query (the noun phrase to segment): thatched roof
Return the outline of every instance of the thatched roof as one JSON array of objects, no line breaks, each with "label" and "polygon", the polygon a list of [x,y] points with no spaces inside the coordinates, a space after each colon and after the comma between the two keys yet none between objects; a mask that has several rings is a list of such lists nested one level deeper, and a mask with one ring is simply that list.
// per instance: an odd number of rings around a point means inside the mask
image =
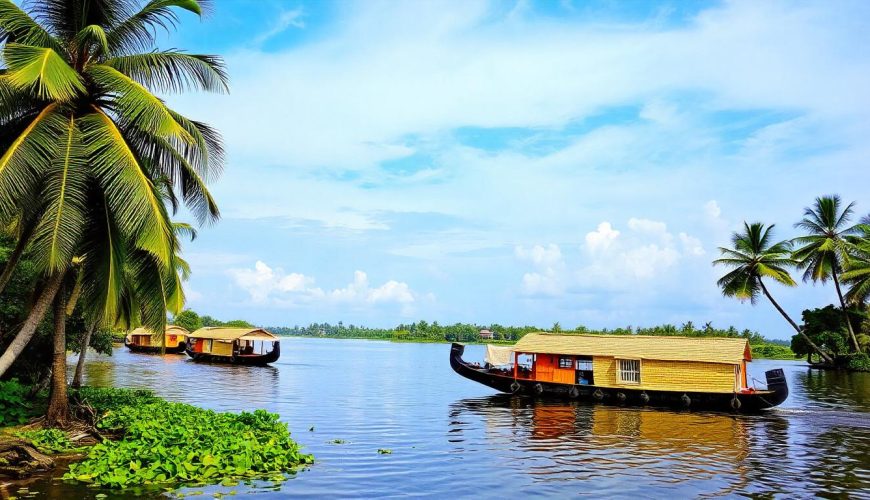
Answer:
[{"label": "thatched roof", "polygon": [[[172,335],[182,335],[186,336],[190,333],[184,328],[179,326],[173,325],[167,325],[164,330],[165,334]],[[133,330],[129,333],[129,336],[154,336],[155,333],[151,330],[143,327],[140,327]]]},{"label": "thatched roof", "polygon": [[236,328],[214,327],[204,327],[193,332],[188,336],[192,339],[200,338],[227,341],[231,341],[240,339],[247,340],[278,341],[279,337],[263,329],[257,328]]},{"label": "thatched roof", "polygon": [[751,360],[751,353],[747,339],[736,338],[689,337],[667,336],[615,335],[583,335],[531,333],[526,335],[514,345],[514,351],[520,353],[530,353],[576,355],[614,357],[619,358],[676,361],[694,361],[715,363],[738,364],[745,360]]}]

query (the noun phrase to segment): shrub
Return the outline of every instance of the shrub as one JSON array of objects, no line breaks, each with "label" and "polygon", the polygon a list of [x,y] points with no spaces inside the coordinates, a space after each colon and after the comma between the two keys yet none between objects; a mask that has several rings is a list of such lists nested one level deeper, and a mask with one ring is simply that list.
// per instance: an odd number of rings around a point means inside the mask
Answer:
[{"label": "shrub", "polygon": [[864,352],[859,354],[854,354],[849,357],[849,360],[847,365],[848,369],[855,371],[870,372],[870,356]]},{"label": "shrub", "polygon": [[36,415],[32,404],[28,399],[29,388],[19,383],[16,379],[6,381],[0,381],[0,426],[10,426],[23,424],[32,417]]},{"label": "shrub", "polygon": [[62,431],[58,429],[45,429],[41,430],[21,432],[20,436],[31,441],[35,447],[44,453],[61,453],[65,452],[76,451],[77,449],[69,439],[67,435]]},{"label": "shrub", "polygon": [[284,474],[301,465],[313,463],[313,457],[300,452],[298,444],[292,440],[286,424],[279,421],[277,415],[261,410],[236,414],[215,412],[180,403],[171,403],[155,397],[148,391],[129,391],[121,389],[102,389],[88,388],[77,395],[100,412],[97,428],[124,435],[120,441],[104,441],[91,448],[86,460],[72,465],[64,478],[111,487],[119,487],[163,483],[204,483],[246,478],[267,477],[274,480],[284,480]]}]

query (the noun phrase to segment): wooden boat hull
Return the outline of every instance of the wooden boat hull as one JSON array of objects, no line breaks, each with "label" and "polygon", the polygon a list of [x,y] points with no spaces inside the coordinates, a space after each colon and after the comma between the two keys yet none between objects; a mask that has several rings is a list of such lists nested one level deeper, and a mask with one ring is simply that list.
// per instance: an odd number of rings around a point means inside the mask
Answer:
[{"label": "wooden boat hull", "polygon": [[450,363],[453,370],[462,376],[502,392],[544,397],[557,397],[609,404],[632,405],[658,407],[683,408],[750,413],[774,407],[782,403],[788,396],[787,383],[782,369],[770,370],[766,372],[768,390],[762,390],[751,393],[719,393],[659,391],[624,388],[611,388],[588,385],[554,383],[514,378],[507,375],[491,373],[484,369],[474,367],[462,360],[465,345],[453,343],[451,348]]},{"label": "wooden boat hull", "polygon": [[241,355],[225,356],[215,355],[208,353],[200,353],[194,352],[188,347],[185,351],[192,360],[198,362],[231,364],[253,366],[264,366],[278,360],[280,356],[280,342],[275,342],[273,350],[268,353],[260,355]]},{"label": "wooden boat hull", "polygon": [[[161,354],[161,346],[142,346],[128,343],[125,339],[124,344],[131,352],[139,353],[156,354]],[[186,347],[186,342],[180,342],[176,347],[166,347],[165,352],[167,354],[184,354]]]}]

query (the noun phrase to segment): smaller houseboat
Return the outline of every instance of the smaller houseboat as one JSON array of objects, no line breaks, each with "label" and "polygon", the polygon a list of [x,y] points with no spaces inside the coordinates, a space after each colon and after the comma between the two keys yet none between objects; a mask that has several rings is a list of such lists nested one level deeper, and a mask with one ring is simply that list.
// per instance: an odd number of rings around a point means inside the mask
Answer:
[{"label": "smaller houseboat", "polygon": [[532,332],[510,347],[487,346],[486,364],[482,366],[463,361],[464,345],[452,343],[450,362],[454,371],[467,378],[506,393],[553,396],[599,402],[749,412],[770,408],[780,404],[788,397],[788,388],[783,371],[779,368],[765,372],[767,386],[761,389],[750,386],[747,379],[747,365],[751,360],[751,351],[747,340],[735,338],[696,338],[669,336],[609,335],[562,335]]},{"label": "smaller houseboat", "polygon": [[190,334],[186,353],[195,361],[226,363],[249,365],[264,365],[276,361],[280,355],[280,346],[279,337],[263,329],[255,328],[240,328],[206,327],[197,330]]},{"label": "smaller houseboat", "polygon": [[[142,353],[159,353],[163,350],[162,340],[150,330],[142,327],[133,330],[126,336],[124,342],[125,346],[133,352]],[[182,327],[168,324],[165,328],[164,335],[166,339],[165,349],[165,353],[172,354],[179,354],[184,352],[187,342],[188,331]]]}]

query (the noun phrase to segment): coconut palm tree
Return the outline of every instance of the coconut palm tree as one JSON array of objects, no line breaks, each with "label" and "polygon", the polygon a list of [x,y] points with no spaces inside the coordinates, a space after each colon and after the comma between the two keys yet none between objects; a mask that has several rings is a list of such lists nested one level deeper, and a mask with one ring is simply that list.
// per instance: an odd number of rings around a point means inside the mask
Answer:
[{"label": "coconut palm tree", "polygon": [[721,257],[713,261],[713,265],[722,265],[732,269],[717,282],[725,296],[732,297],[755,304],[759,294],[763,294],[787,321],[827,363],[834,363],[830,355],[814,343],[785,311],[772,296],[762,278],[768,278],[780,284],[791,287],[797,286],[787,269],[795,264],[791,257],[791,243],[787,241],[773,243],[772,232],[774,225],[767,226],[759,221],[751,224],[744,222],[743,232],[735,232],[732,237],[733,248],[719,247]]},{"label": "coconut palm tree", "polygon": [[[177,24],[179,9],[201,14],[203,1],[191,0],[55,0],[32,0],[22,9],[8,0],[0,0],[0,55],[3,64],[0,87],[0,222],[17,220],[33,221],[32,233],[19,243],[28,247],[40,265],[46,282],[29,318],[0,360],[0,376],[26,345],[50,303],[65,302],[64,293],[55,300],[74,257],[82,257],[82,303],[87,317],[110,323],[135,317],[154,331],[162,331],[165,321],[172,283],[176,274],[170,208],[162,201],[161,188],[172,193],[172,200],[181,199],[201,223],[213,221],[220,215],[205,182],[218,173],[223,159],[219,135],[206,125],[186,118],[168,107],[155,93],[190,90],[227,91],[227,76],[220,58],[155,48],[159,30],[171,30]],[[125,272],[135,276],[135,283],[125,287]]]},{"label": "coconut palm tree", "polygon": [[859,231],[857,226],[849,224],[853,210],[854,202],[843,207],[838,194],[816,198],[813,206],[805,208],[804,218],[794,226],[803,230],[808,234],[794,239],[794,243],[800,246],[793,252],[799,267],[804,270],[803,280],[826,283],[828,279],[832,279],[840,303],[852,344],[857,352],[861,350],[848,314],[846,303],[840,284],[840,274],[849,263],[851,246],[847,238]]},{"label": "coconut palm tree", "polygon": [[870,300],[870,216],[866,216],[857,227],[859,233],[847,238],[852,245],[851,253],[848,265],[841,276],[842,281],[850,286],[844,297],[847,303],[860,306]]}]

